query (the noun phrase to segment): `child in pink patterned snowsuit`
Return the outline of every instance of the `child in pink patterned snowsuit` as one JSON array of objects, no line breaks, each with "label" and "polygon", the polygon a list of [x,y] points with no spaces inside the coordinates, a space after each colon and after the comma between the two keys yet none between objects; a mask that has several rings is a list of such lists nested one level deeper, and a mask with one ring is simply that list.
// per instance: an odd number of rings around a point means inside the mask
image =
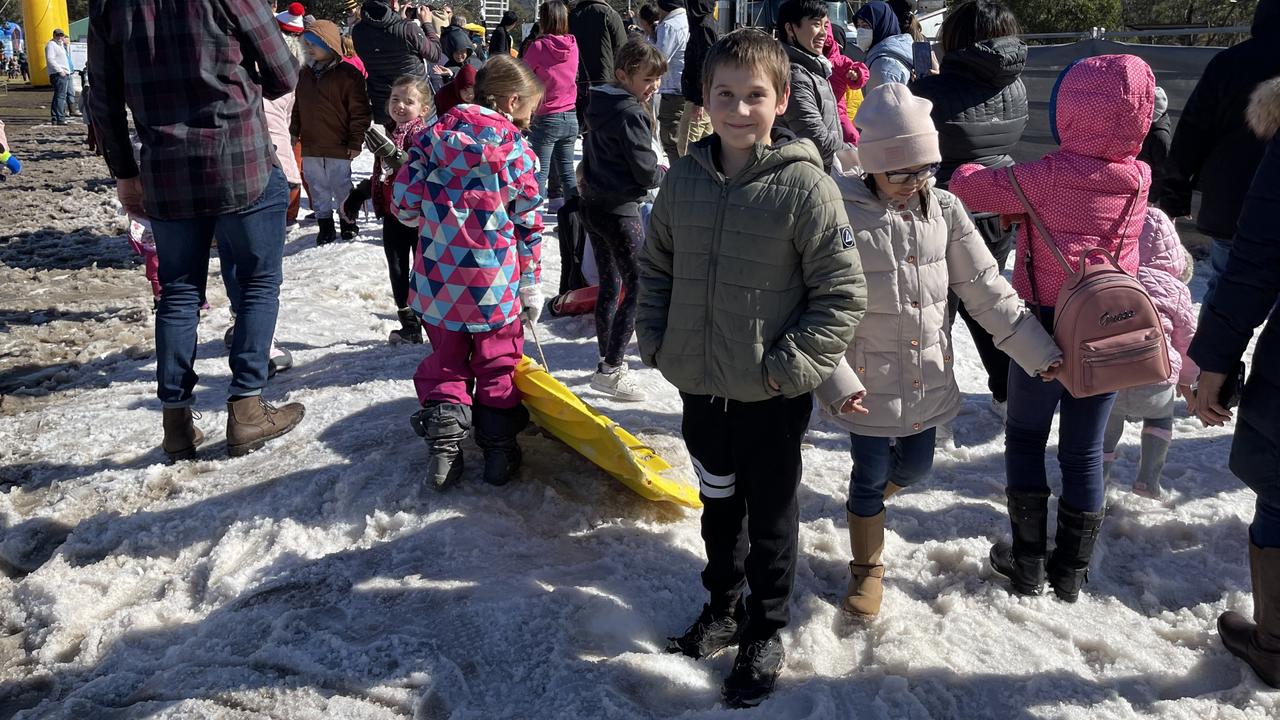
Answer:
[{"label": "child in pink patterned snowsuit", "polygon": [[1152,497],[1162,496],[1160,477],[1171,442],[1175,404],[1179,395],[1187,396],[1199,373],[1199,367],[1186,355],[1198,322],[1188,285],[1193,267],[1170,218],[1158,209],[1149,206],[1139,243],[1140,264],[1137,276],[1154,303],[1170,346],[1171,376],[1163,383],[1120,391],[1108,422],[1104,439],[1104,477],[1109,479],[1126,420],[1142,420],[1141,455],[1133,489],[1136,494]]},{"label": "child in pink patterned snowsuit", "polygon": [[828,26],[826,44],[823,49],[823,54],[832,65],[832,72],[829,81],[837,101],[837,107],[844,142],[857,145],[859,141],[859,133],[848,114],[847,105],[847,95],[850,90],[859,90],[864,87],[869,76],[869,72],[866,65],[842,54],[836,42],[830,26]]},{"label": "child in pink patterned snowsuit", "polygon": [[477,74],[476,104],[459,104],[414,139],[393,187],[394,213],[404,225],[419,228],[419,242],[410,283],[409,304],[422,320],[433,351],[416,370],[413,381],[423,409],[412,418],[415,430],[426,439],[431,455],[429,474],[438,489],[459,480],[463,463],[459,445],[474,421],[476,442],[485,453],[485,481],[504,485],[522,461],[515,435],[527,425],[528,417],[514,383],[514,371],[523,354],[522,316],[535,323],[542,307],[540,281],[541,203],[537,180],[537,157],[521,133],[543,93],[534,74],[511,57],[497,56]]}]

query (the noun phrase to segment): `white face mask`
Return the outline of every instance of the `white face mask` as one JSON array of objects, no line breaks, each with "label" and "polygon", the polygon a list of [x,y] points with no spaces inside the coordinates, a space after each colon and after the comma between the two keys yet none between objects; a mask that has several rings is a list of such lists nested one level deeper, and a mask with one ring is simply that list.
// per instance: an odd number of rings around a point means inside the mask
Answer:
[{"label": "white face mask", "polygon": [[858,48],[865,52],[871,48],[873,39],[873,30],[869,28],[856,28],[856,44]]}]

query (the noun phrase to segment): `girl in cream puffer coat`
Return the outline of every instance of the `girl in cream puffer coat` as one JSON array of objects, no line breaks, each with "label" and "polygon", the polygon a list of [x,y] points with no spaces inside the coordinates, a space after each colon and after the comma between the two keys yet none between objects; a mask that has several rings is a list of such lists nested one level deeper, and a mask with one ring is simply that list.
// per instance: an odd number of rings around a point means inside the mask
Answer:
[{"label": "girl in cream puffer coat", "polygon": [[859,112],[861,168],[850,167],[856,156],[847,150],[837,155],[835,174],[867,280],[868,308],[843,362],[817,393],[824,413],[851,434],[853,465],[847,511],[853,557],[849,590],[842,609],[856,618],[878,614],[882,593],[885,496],[925,477],[932,467],[936,427],[954,417],[960,401],[948,328],[947,296],[950,289],[961,297],[977,322],[991,333],[996,344],[1030,375],[1050,371],[1062,354],[1004,277],[962,205],[952,194],[935,188],[932,178],[940,163],[937,134],[930,117],[931,102],[913,97],[905,85],[891,83],[871,91]]}]

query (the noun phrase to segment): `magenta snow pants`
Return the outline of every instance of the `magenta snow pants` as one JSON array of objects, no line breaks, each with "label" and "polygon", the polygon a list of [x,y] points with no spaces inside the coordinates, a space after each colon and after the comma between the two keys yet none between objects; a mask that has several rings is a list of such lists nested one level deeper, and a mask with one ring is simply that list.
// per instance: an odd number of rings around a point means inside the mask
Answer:
[{"label": "magenta snow pants", "polygon": [[433,351],[418,366],[413,379],[420,404],[435,402],[472,405],[472,395],[468,387],[474,382],[474,398],[476,403],[492,408],[507,409],[520,404],[521,396],[514,383],[514,371],[523,354],[523,331],[521,322],[515,321],[497,330],[481,333],[449,330],[428,324],[423,325]]}]

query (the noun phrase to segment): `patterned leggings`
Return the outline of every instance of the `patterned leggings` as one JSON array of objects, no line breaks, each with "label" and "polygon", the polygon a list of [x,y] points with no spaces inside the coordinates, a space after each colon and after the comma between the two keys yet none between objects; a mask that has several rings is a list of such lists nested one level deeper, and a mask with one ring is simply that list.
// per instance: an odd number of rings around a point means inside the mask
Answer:
[{"label": "patterned leggings", "polygon": [[612,366],[620,365],[635,328],[638,292],[638,270],[635,257],[644,240],[640,217],[614,215],[610,209],[583,203],[582,217],[592,245],[599,275],[599,290],[595,311],[599,353],[605,363]]}]

